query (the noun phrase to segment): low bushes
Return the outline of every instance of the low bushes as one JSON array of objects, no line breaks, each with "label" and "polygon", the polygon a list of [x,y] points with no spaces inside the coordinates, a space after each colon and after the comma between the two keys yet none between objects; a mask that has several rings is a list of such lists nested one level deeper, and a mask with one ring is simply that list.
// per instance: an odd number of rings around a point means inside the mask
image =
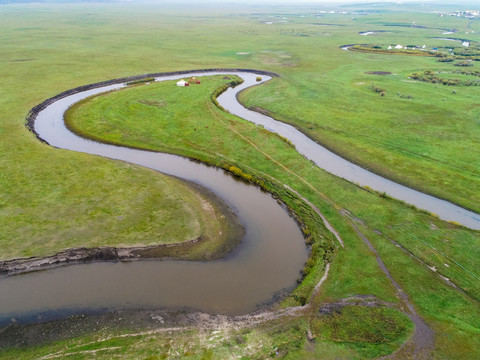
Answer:
[{"label": "low bushes", "polygon": [[463,67],[469,67],[473,66],[473,63],[470,61],[460,61],[456,63],[455,62],[454,66]]},{"label": "low bushes", "polygon": [[151,77],[146,78],[127,82],[126,81],[126,85],[130,86],[133,85],[137,85],[141,84],[155,81],[155,78]]},{"label": "low bushes", "polygon": [[430,57],[437,56],[433,53],[428,51],[415,50],[399,49],[393,49],[389,50],[385,49],[380,49],[373,47],[375,46],[370,47],[366,45],[355,45],[350,48],[350,49],[355,51],[375,53],[390,54],[397,54],[415,56],[432,56]]},{"label": "low bushes", "polygon": [[231,81],[216,89],[211,95],[211,99],[214,104],[220,109],[223,111],[227,112],[218,102],[217,98],[222,94],[229,88],[232,87],[232,88],[237,86],[243,83],[243,79],[236,79]]},{"label": "low bushes", "polygon": [[385,96],[386,95],[386,91],[382,88],[374,84],[372,84],[371,89],[373,91],[377,93],[380,93],[381,96]]},{"label": "low bushes", "polygon": [[430,70],[427,70],[422,73],[414,73],[409,76],[409,78],[420,81],[431,83],[437,83],[450,86],[454,86],[462,84],[462,81],[459,79],[447,79],[438,77],[436,73]]},{"label": "low bushes", "polygon": [[[470,79],[462,81],[461,79],[447,79],[438,77],[436,73],[432,71],[428,70],[421,73],[414,73],[409,76],[409,78],[420,81],[431,83],[436,83],[451,86],[456,86],[460,85],[467,86],[480,86],[480,80]],[[454,71],[450,73],[455,74],[459,74],[463,75],[480,77],[480,71],[468,71],[462,70],[464,71]]]}]

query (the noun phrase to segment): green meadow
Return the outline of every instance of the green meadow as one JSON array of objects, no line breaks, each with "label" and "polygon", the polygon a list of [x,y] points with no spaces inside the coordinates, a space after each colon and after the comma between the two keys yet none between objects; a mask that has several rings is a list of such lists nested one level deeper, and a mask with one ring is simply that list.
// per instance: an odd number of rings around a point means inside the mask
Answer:
[{"label": "green meadow", "polygon": [[[480,22],[436,15],[405,6],[364,13],[345,8],[348,14],[324,14],[312,6],[271,8],[267,6],[212,8],[193,5],[187,10],[152,4],[85,4],[33,4],[0,6],[0,109],[1,186],[0,197],[0,259],[47,255],[69,247],[109,245],[131,246],[183,241],[219,231],[219,226],[201,213],[202,203],[215,201],[179,180],[124,163],[53,148],[38,141],[23,125],[31,107],[65,90],[99,81],[146,73],[207,68],[252,68],[276,72],[280,77],[242,93],[239,100],[247,106],[265,109],[279,120],[290,123],[328,148],[377,173],[479,212],[480,177],[478,104],[479,86],[447,86],[408,79],[412,73],[431,70],[455,79],[454,65],[429,57],[364,53],[341,50],[343,44],[416,44],[437,47],[451,44],[431,37],[451,36],[480,42]],[[247,358],[373,358],[390,354],[411,337],[414,325],[406,316],[392,284],[378,266],[377,259],[355,231],[355,224],[374,246],[394,279],[399,283],[416,310],[434,332],[431,358],[473,359],[479,356],[480,233],[452,224],[400,202],[329,175],[298,154],[284,139],[218,109],[209,96],[225,83],[224,77],[207,77],[200,84],[181,89],[171,82],[135,86],[87,100],[73,107],[67,115],[68,125],[78,133],[107,142],[179,154],[229,169],[247,179],[262,179],[285,201],[300,209],[303,205],[277,189],[285,184],[319,208],[346,243],[342,248],[313,217],[305,220],[315,232],[314,242],[334,248],[331,258],[313,258],[302,284],[278,306],[300,305],[312,296],[312,287],[323,276],[325,261],[331,261],[330,272],[320,291],[310,298],[311,310],[298,319],[282,319],[240,329],[223,328],[217,333],[204,329],[146,333],[143,326],[109,323],[25,346],[13,346],[0,351],[0,358],[38,358],[54,354],[71,358],[122,358],[143,359],[180,358],[203,359],[236,356]],[[317,311],[325,304],[360,295],[372,297],[393,307],[348,306],[327,316]],[[398,358],[413,356],[408,346],[397,353]],[[360,31],[386,31],[363,37]],[[446,29],[458,29],[454,35],[441,35]],[[351,220],[341,209],[350,212],[358,221]],[[387,75],[366,74],[377,71],[391,72]],[[426,28],[410,27],[413,22]]]}]

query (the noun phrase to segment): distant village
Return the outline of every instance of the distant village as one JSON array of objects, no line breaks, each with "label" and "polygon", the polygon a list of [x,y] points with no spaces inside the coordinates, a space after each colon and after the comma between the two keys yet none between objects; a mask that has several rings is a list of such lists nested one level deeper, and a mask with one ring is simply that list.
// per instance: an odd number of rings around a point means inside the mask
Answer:
[{"label": "distant village", "polygon": [[449,16],[462,17],[470,19],[480,18],[480,10],[467,10],[465,11],[456,11],[445,13],[435,12],[438,13],[440,17]]},{"label": "distant village", "polygon": [[[432,51],[434,52],[439,50],[437,47],[429,48],[424,44],[423,46],[409,46],[399,44],[395,45],[389,45],[386,50],[415,50]],[[470,47],[470,42],[466,41],[461,41],[462,46],[466,47]],[[448,49],[448,51],[452,54],[450,55],[454,55],[453,50],[454,49]]]}]

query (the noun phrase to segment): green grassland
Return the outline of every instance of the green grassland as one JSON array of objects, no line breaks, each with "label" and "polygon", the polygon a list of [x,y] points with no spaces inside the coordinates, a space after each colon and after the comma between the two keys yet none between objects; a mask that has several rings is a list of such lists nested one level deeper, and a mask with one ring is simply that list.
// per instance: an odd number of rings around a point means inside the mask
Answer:
[{"label": "green grassland", "polygon": [[[357,190],[354,186],[330,187],[328,183],[334,179],[312,165],[280,138],[249,123],[223,113],[211,103],[209,95],[224,83],[223,76],[203,78],[201,85],[184,88],[175,87],[175,81],[135,87],[92,98],[73,107],[67,115],[69,126],[85,135],[107,142],[122,143],[129,146],[169,152],[175,152],[223,167],[227,164],[233,164],[248,174],[268,174],[306,195],[313,203],[328,211],[323,199],[310,189],[321,189],[328,199],[336,199],[337,205],[362,216],[361,218],[376,229],[387,233],[428,263],[445,268],[442,262],[446,258],[437,256],[439,251],[478,272],[477,254],[459,250],[458,237],[467,236],[469,244],[476,243],[474,232],[457,229],[455,233],[455,246],[447,245],[442,241],[434,241],[435,235],[429,235],[429,242],[424,242],[416,238],[410,238],[412,233],[422,237],[421,223],[428,219],[425,231],[432,232],[428,222],[442,223],[425,214],[413,210],[400,203],[392,204],[387,211],[382,204],[384,199],[375,194]],[[355,257],[356,264],[351,263],[341,272],[339,281],[333,276],[329,279],[335,282],[335,289],[329,289],[330,301],[358,293],[371,294],[388,301],[396,301],[389,283],[372,262],[359,256],[362,251],[360,246]],[[478,279],[454,268],[448,272],[448,277],[468,291],[471,297],[478,299],[479,295]],[[291,297],[309,296],[301,286]],[[467,323],[473,324],[474,318],[469,316]],[[344,255],[341,250],[338,255],[340,261]],[[153,102],[163,106],[150,106]],[[428,305],[420,301],[419,306]],[[344,236],[349,231],[341,231]],[[430,246],[434,243],[435,252]],[[376,352],[367,347],[372,354]],[[475,300],[466,301],[475,304]]]},{"label": "green grassland", "polygon": [[[436,58],[393,55],[353,53],[338,53],[332,44],[325,42],[322,48],[307,47],[314,50],[308,53],[310,71],[293,75],[293,71],[276,81],[266,90],[253,88],[243,94],[241,98],[248,107],[254,105],[267,109],[278,119],[291,123],[308,135],[334,151],[373,171],[413,187],[478,211],[480,168],[477,154],[479,133],[478,120],[478,103],[479,89],[474,87],[456,87],[454,94],[451,87],[440,84],[429,84],[410,81],[408,76],[417,70],[452,71],[457,68],[450,63],[439,63]],[[416,34],[405,34],[402,30],[402,35],[381,33],[377,36],[357,38],[349,43],[370,41],[374,43],[406,42],[435,44],[438,40],[423,40]],[[314,60],[322,53],[333,54],[315,66],[322,67],[315,71]],[[366,71],[385,71],[393,74],[384,76],[365,74]],[[372,85],[384,89],[385,97],[371,90]],[[289,111],[295,105],[295,112]]]},{"label": "green grassland", "polygon": [[[211,202],[212,194],[202,193],[177,179],[135,166],[80,155],[70,158],[66,152],[52,160],[45,150],[32,154],[25,150],[14,154],[10,160],[17,159],[17,167],[3,167],[2,196],[4,203],[1,210],[1,260],[25,257],[51,255],[68,248],[108,246],[120,247],[143,246],[171,243],[179,243],[200,238],[218,240],[221,244],[231,230],[225,219],[226,212],[216,198]],[[41,168],[35,172],[36,165],[30,165],[27,161],[37,161]],[[61,164],[62,159],[67,159],[68,165]],[[206,213],[205,207],[211,210]],[[18,166],[25,163],[25,167]]]},{"label": "green grassland", "polygon": [[[157,173],[121,163],[51,148],[39,142],[23,125],[29,108],[69,88],[109,79],[152,72],[221,67],[247,67],[277,72],[281,77],[241,95],[244,104],[266,108],[279,119],[294,124],[311,137],[351,159],[382,174],[478,211],[480,185],[478,150],[478,87],[452,87],[421,82],[411,83],[407,76],[424,70],[447,71],[458,68],[431,58],[359,53],[340,50],[340,45],[360,43],[415,43],[439,46],[445,42],[429,39],[445,29],[458,28],[461,37],[479,41],[479,35],[464,32],[480,29],[478,22],[413,12],[360,15],[315,15],[311,8],[230,7],[224,11],[192,6],[188,11],[143,4],[33,4],[0,6],[0,81],[1,193],[0,258],[48,254],[58,248],[82,245],[110,244],[112,233],[120,244],[142,244],[167,238],[159,223],[164,222],[180,241],[198,235],[204,221],[198,213],[186,211],[197,201],[195,192],[184,198],[183,185]],[[328,278],[313,304],[333,302],[355,295],[371,295],[400,307],[394,288],[378,266],[375,257],[353,230],[351,222],[337,210],[346,209],[364,222],[360,228],[373,243],[395,280],[401,285],[419,313],[435,332],[434,358],[478,358],[479,341],[480,295],[479,233],[455,225],[329,175],[302,158],[283,139],[216,109],[209,96],[223,81],[212,77],[197,87],[177,88],[171,83],[138,86],[96,98],[74,110],[84,131],[111,141],[186,155],[221,165],[228,163],[247,173],[290,186],[318,207],[341,234],[346,248],[337,248]],[[253,358],[279,357],[292,358],[370,358],[390,353],[411,334],[412,325],[399,311],[355,308],[343,311],[338,317],[324,318],[314,311],[307,317],[233,331],[213,338],[211,332],[200,330],[115,338],[107,343],[100,339],[110,336],[135,333],[134,329],[89,330],[70,339],[0,352],[2,358],[32,358],[70,349],[73,358],[90,358],[89,350],[104,349],[96,352],[96,358],[222,358],[228,353]],[[323,275],[323,261],[318,261],[302,286],[283,304],[298,304],[298,298],[309,296],[312,285]],[[358,319],[372,317],[371,326],[388,341],[378,341]],[[177,218],[180,226],[193,226],[191,233],[175,231],[171,219]],[[373,37],[359,36],[358,31],[389,30]],[[176,202],[179,208],[165,211],[165,204],[151,199]],[[386,25],[414,22],[428,29]],[[366,75],[365,71],[390,71],[392,76]],[[419,259],[410,257],[388,239],[393,239]],[[448,277],[460,290],[448,286],[437,274]],[[385,97],[371,90],[372,84],[385,89]],[[118,220],[118,216],[135,225],[125,229]],[[339,334],[330,330],[338,324],[346,324]],[[388,329],[374,318],[390,321]],[[313,330],[315,339],[307,340],[307,330]],[[400,97],[411,93],[413,100]],[[425,266],[435,266],[436,274]]]}]

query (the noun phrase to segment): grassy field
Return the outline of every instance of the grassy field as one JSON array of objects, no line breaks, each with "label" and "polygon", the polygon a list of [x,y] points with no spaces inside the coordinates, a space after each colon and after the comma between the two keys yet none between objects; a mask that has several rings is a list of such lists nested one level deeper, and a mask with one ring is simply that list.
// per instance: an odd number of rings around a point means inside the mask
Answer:
[{"label": "grassy field", "polygon": [[[182,242],[201,238],[214,240],[216,244],[224,242],[231,226],[225,221],[226,207],[210,194],[200,192],[193,187],[178,180],[140,167],[76,154],[71,157],[66,152],[52,160],[49,153],[44,149],[35,154],[25,151],[16,152],[10,160],[17,158],[18,163],[3,167],[2,195],[3,201],[1,221],[1,260],[25,257],[50,255],[65,249],[80,247],[112,246],[119,247],[142,246]],[[62,159],[67,159],[68,165],[61,164]]]},{"label": "grassy field", "polygon": [[[480,288],[476,278],[454,268],[449,272],[441,262],[446,259],[438,256],[440,251],[478,273],[477,254],[459,250],[459,237],[468,236],[470,244],[478,242],[473,232],[455,229],[455,245],[444,246],[443,241],[434,241],[435,235],[429,235],[429,242],[423,242],[416,238],[411,239],[410,235],[422,236],[421,223],[427,221],[425,231],[432,232],[430,222],[442,226],[435,218],[413,210],[399,203],[385,207],[383,198],[344,184],[341,188],[328,186],[329,181],[338,181],[312,166],[280,138],[251,124],[223,113],[212,105],[208,96],[225,81],[222,76],[202,78],[202,85],[185,88],[177,88],[174,81],[131,88],[91,99],[72,108],[68,115],[69,123],[82,133],[107,142],[120,142],[126,145],[170,152],[176,152],[221,166],[226,162],[235,166],[250,174],[268,174],[299,191],[320,207],[327,205],[319,194],[310,190],[321,189],[328,199],[336,199],[336,205],[359,215],[363,221],[393,238],[429,264],[435,264],[457,284],[461,285],[474,298],[479,299]],[[372,294],[387,301],[396,301],[388,282],[371,261],[359,256],[362,251],[360,246],[355,257],[355,264],[350,262],[341,273],[339,281],[333,276],[330,280],[335,282],[334,289],[329,289],[330,301],[356,294]],[[448,233],[449,226],[443,226],[443,237]],[[468,316],[467,322],[473,324],[475,316]],[[154,102],[163,106],[145,105]],[[293,297],[306,294],[294,292]],[[345,255],[340,252],[338,262]],[[348,231],[340,231],[348,237]],[[446,302],[452,304],[454,297]],[[429,245],[434,244],[435,252]],[[356,273],[347,273],[350,269]],[[472,301],[470,306],[476,307]]]},{"label": "grassy field", "polygon": [[[409,74],[430,69],[448,71],[455,67],[431,58],[356,53],[340,50],[339,45],[359,43],[427,43],[436,47],[446,42],[430,39],[445,29],[458,28],[458,36],[479,40],[477,34],[464,34],[472,29],[480,31],[478,22],[409,12],[362,15],[317,15],[313,8],[229,8],[224,11],[191,7],[188,11],[143,4],[32,4],[1,6],[0,98],[1,202],[0,258],[40,255],[56,251],[52,244],[57,239],[57,248],[73,246],[75,238],[83,245],[110,244],[113,233],[120,244],[141,244],[164,237],[159,224],[174,215],[200,232],[202,221],[198,213],[187,211],[195,201],[195,193],[179,202],[185,191],[174,191],[179,182],[133,166],[51,148],[38,142],[23,126],[28,109],[61,91],[98,81],[143,73],[218,67],[248,67],[278,72],[282,77],[243,94],[241,98],[247,105],[263,107],[280,119],[295,124],[307,134],[366,167],[478,211],[480,187],[478,148],[478,88],[407,82]],[[480,290],[479,233],[451,224],[330,176],[303,159],[284,140],[217,110],[209,100],[210,93],[223,82],[213,77],[198,87],[177,88],[170,83],[140,86],[97,98],[79,110],[91,115],[105,114],[105,121],[80,124],[84,130],[127,144],[180,153],[214,163],[227,162],[243,170],[290,186],[317,206],[341,234],[346,248],[337,250],[328,278],[314,302],[319,304],[357,295],[372,295],[381,300],[398,304],[393,286],[378,267],[375,257],[358,237],[349,222],[338,210],[346,209],[363,221],[362,230],[376,247],[395,280],[404,288],[417,310],[435,332],[434,358],[478,358],[478,327]],[[0,352],[3,358],[27,358],[38,357],[70,348],[77,358],[88,358],[95,349],[97,358],[111,358],[115,353],[126,358],[160,358],[165,357],[218,358],[231,353],[253,358],[280,356],[287,358],[369,358],[390,352],[410,334],[412,325],[400,314],[358,309],[344,311],[339,318],[320,318],[315,312],[305,318],[215,334],[200,330],[166,334],[141,335],[104,342],[100,338],[121,333],[135,333],[135,329],[88,329],[66,340]],[[365,337],[353,338],[351,328],[361,330],[362,325],[351,319],[376,315],[382,320],[387,316],[394,324],[388,330],[371,323],[391,342],[370,344],[370,334],[359,331]],[[321,277],[323,269],[319,264],[305,281],[311,285]],[[297,303],[299,297],[309,295],[310,285],[303,293],[302,286],[284,304]],[[168,210],[154,198],[177,202],[178,210]],[[339,320],[347,331],[339,335],[327,331]],[[357,32],[381,29],[391,31],[367,38]],[[430,28],[424,29],[388,25],[413,22]],[[418,260],[404,254],[389,238],[409,250]],[[450,278],[462,291],[450,287],[437,274]],[[122,229],[118,216],[138,225]],[[389,71],[397,75],[366,75],[365,71]],[[308,329],[317,329],[315,341],[306,340]],[[371,90],[372,84],[386,89],[383,97]],[[197,234],[176,232],[178,242]],[[400,97],[411,93],[413,100]]]},{"label": "grassy field", "polygon": [[[389,44],[426,44],[430,47],[450,44],[444,41],[431,39],[440,30],[398,28],[379,26],[375,20],[365,16],[362,23],[348,28],[389,31],[372,36],[337,36],[333,34],[325,39],[300,38],[296,43],[297,49],[290,50],[294,59],[302,47],[310,49],[294,69],[281,70],[285,74],[267,89],[252,88],[240,96],[247,106],[255,105],[269,110],[273,116],[296,126],[309,136],[336,152],[371,170],[410,186],[449,200],[479,212],[479,195],[480,164],[477,156],[479,131],[477,99],[480,93],[480,88],[461,86],[452,87],[439,84],[429,84],[408,80],[411,74],[420,70],[430,70],[438,72],[449,72],[459,68],[450,63],[439,63],[436,58],[409,56],[355,53],[338,51],[337,47],[342,44],[363,43],[379,44],[385,46]],[[437,19],[433,16],[422,15],[422,23],[429,24]],[[365,73],[376,71],[392,72],[384,76]],[[385,96],[371,90],[374,86],[383,89]],[[478,38],[478,35],[466,35],[464,31],[460,36]],[[392,15],[382,15],[383,20],[393,19]],[[298,74],[298,67],[310,69]],[[450,24],[441,25],[460,27],[460,23]]]}]

